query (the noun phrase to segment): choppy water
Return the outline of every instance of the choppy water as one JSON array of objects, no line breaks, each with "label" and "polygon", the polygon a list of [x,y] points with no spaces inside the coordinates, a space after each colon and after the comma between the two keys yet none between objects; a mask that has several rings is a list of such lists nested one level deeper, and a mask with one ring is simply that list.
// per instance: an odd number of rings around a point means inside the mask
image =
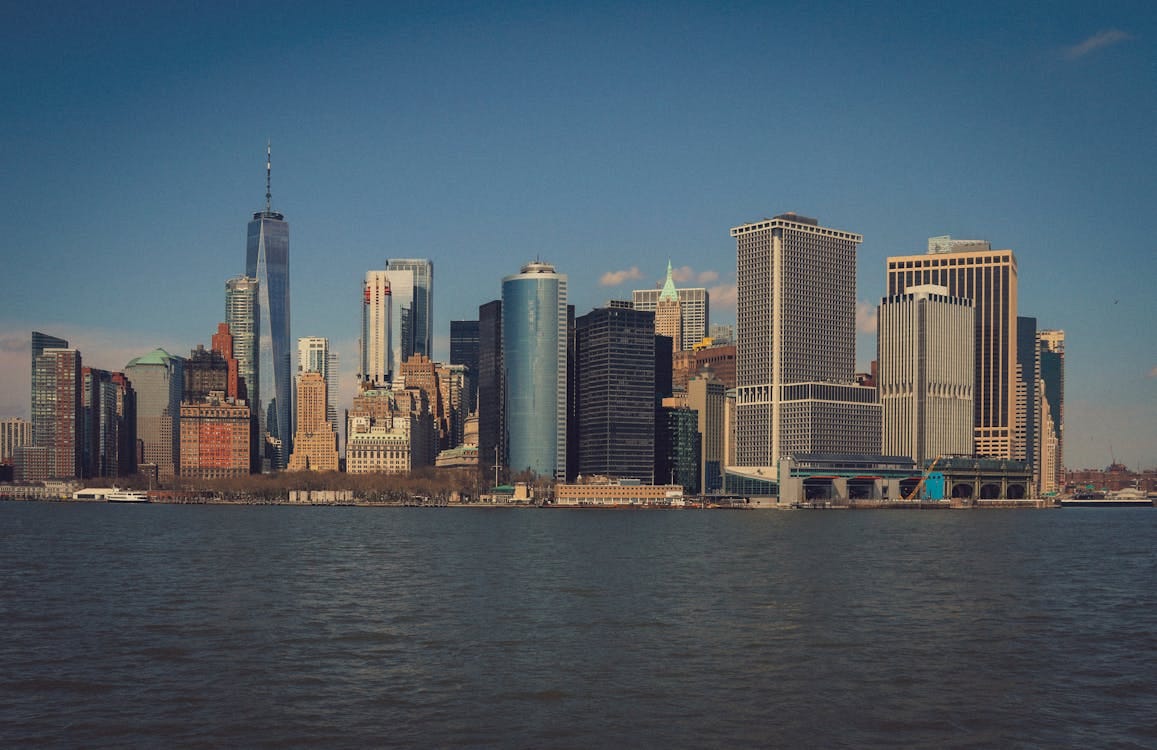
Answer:
[{"label": "choppy water", "polygon": [[0,745],[7,747],[940,747],[1154,747],[1157,740],[1157,510],[868,512],[593,511],[86,505],[0,502]]}]

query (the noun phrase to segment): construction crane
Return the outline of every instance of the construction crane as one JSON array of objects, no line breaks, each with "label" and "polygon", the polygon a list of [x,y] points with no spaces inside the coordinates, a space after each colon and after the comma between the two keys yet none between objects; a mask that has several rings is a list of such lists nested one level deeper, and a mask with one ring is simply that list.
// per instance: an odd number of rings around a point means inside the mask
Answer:
[{"label": "construction crane", "polygon": [[929,476],[933,471],[938,462],[943,458],[943,454],[939,454],[929,465],[912,491],[908,495],[904,497],[904,501],[911,501],[917,498],[923,489]]}]

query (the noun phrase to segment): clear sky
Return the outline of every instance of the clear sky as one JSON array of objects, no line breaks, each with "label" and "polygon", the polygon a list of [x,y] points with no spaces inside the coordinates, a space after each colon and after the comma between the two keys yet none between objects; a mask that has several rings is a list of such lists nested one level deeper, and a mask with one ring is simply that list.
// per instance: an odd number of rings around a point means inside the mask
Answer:
[{"label": "clear sky", "polygon": [[7,3],[0,35],[0,416],[28,416],[29,331],[64,336],[92,366],[114,369],[159,345],[179,355],[208,339],[224,316],[224,281],[244,271],[245,223],[264,203],[265,140],[273,142],[273,205],[291,224],[292,336],[328,336],[341,354],[347,399],[355,366],[362,277],[390,257],[428,257],[435,263],[436,354],[447,356],[448,320],[477,318],[477,306],[500,296],[500,278],[538,257],[567,273],[577,314],[661,280],[669,257],[687,283],[712,288],[712,321],[734,321],[735,248],[729,227],[792,210],[865,237],[859,253],[860,367],[874,358],[874,309],[884,291],[886,256],[924,252],[929,235],[979,238],[1016,251],[1020,273],[1020,313],[1067,332],[1066,462],[1071,468],[1105,466],[1112,455],[1134,468],[1157,466],[1157,242],[1157,15],[1151,2],[993,2],[517,3],[80,3]]}]

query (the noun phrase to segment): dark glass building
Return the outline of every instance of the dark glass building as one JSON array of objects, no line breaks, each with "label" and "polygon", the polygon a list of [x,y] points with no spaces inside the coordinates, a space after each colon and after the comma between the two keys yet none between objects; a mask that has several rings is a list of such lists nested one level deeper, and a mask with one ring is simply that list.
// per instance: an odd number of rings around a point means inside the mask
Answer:
[{"label": "dark glass building", "polygon": [[465,396],[464,400],[467,413],[471,413],[476,409],[477,399],[479,355],[479,320],[451,320],[450,325],[450,364],[458,364],[467,366]]},{"label": "dark glass building", "polygon": [[271,209],[268,175],[269,163],[267,159],[267,189],[265,210],[254,213],[248,226],[246,256],[246,276],[257,279],[257,331],[259,336],[256,369],[257,389],[249,389],[250,400],[259,414],[264,459],[263,468],[277,470],[285,468],[291,451],[292,366],[291,362],[289,245],[289,227],[282,214]]},{"label": "dark glass building", "polygon": [[663,476],[655,478],[657,482],[667,482],[681,485],[686,493],[693,495],[700,493],[701,434],[698,430],[698,414],[696,410],[684,407],[662,409],[663,427],[668,434],[665,441],[666,453],[663,462],[668,472]]},{"label": "dark glass building", "polygon": [[578,474],[639,479],[647,483],[655,480],[656,344],[654,313],[622,308],[600,308],[575,319],[575,412],[578,418]]},{"label": "dark glass building", "polygon": [[478,440],[479,468],[489,475],[495,465],[505,466],[505,405],[503,380],[502,323],[502,300],[495,300],[479,306],[478,337],[478,398],[477,403],[479,436]]}]

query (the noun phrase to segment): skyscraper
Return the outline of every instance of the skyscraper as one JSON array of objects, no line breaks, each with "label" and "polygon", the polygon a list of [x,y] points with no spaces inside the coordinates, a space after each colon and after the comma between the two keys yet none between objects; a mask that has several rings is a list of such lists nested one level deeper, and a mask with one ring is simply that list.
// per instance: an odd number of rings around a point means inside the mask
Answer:
[{"label": "skyscraper", "polygon": [[801,453],[878,454],[880,443],[880,410],[875,390],[854,384],[856,276],[856,248],[862,241],[861,235],[821,226],[817,220],[788,213],[730,229],[737,244],[737,351],[736,460],[740,466],[777,466],[781,457]]},{"label": "skyscraper", "polygon": [[[680,343],[676,348],[682,350],[688,350],[699,344],[707,334],[709,323],[709,291],[704,288],[674,289],[679,302],[680,328],[678,339]],[[672,269],[669,261],[667,280],[662,288],[643,290],[633,290],[632,295],[632,306],[637,310],[657,312],[659,300],[669,283],[673,288]]]},{"label": "skyscraper", "polygon": [[297,405],[295,445],[288,467],[292,471],[338,471],[338,460],[335,432],[327,416],[327,384],[322,372],[317,370],[303,370],[297,377]]},{"label": "skyscraper", "polygon": [[135,393],[123,373],[111,372],[82,366],[83,458],[85,477],[115,477],[135,472]]},{"label": "skyscraper", "polygon": [[[578,451],[577,474],[639,479],[654,482],[656,424],[655,313],[617,308],[599,308],[575,319],[576,402]],[[669,477],[657,477],[664,482]]]},{"label": "skyscraper", "polygon": [[362,318],[361,335],[359,340],[360,356],[358,377],[364,386],[383,387],[389,382],[394,368],[400,360],[395,361],[391,338],[393,309],[392,285],[385,271],[367,271],[363,285],[362,298]]},{"label": "skyscraper", "polygon": [[890,456],[909,456],[921,467],[943,454],[970,454],[972,449],[972,430],[974,362],[974,311],[971,299],[949,296],[947,287],[930,286],[911,286],[905,294],[884,298],[878,310],[878,391],[883,413],[882,454]]},{"label": "skyscraper", "polygon": [[244,383],[245,398],[253,405],[259,396],[257,345],[260,333],[257,313],[258,283],[254,278],[240,276],[227,280],[226,285],[226,320],[233,342],[233,356],[237,359],[239,376]]},{"label": "skyscraper", "polygon": [[1011,459],[1014,455],[1016,421],[1017,307],[1018,276],[1016,260],[1012,250],[993,250],[986,240],[954,240],[947,236],[929,238],[927,255],[891,256],[887,259],[888,277],[888,296],[903,294],[910,286],[930,284],[948,287],[950,296],[970,298],[975,304],[975,361],[973,439],[974,451],[978,456]]},{"label": "skyscraper", "polygon": [[270,153],[267,146],[267,181],[266,204],[264,210],[255,212],[248,226],[246,254],[246,275],[258,280],[257,326],[258,342],[256,376],[260,382],[256,393],[251,392],[250,399],[259,413],[265,461],[269,468],[275,470],[284,468],[287,462],[292,439],[291,428],[292,380],[290,319],[289,228],[282,214],[271,209],[270,175],[271,171]]},{"label": "skyscraper", "polygon": [[412,354],[418,354],[433,358],[433,327],[434,273],[432,260],[424,259],[406,259],[392,258],[386,260],[386,269],[392,276],[400,271],[410,273],[412,294],[410,305],[409,337],[406,343],[409,349],[403,352],[402,361]]},{"label": "skyscraper", "polygon": [[180,406],[183,387],[183,359],[173,356],[160,348],[132,360],[125,366],[125,372],[137,393],[137,437],[142,442],[143,463],[156,465],[158,478],[170,479],[180,473]]},{"label": "skyscraper", "polygon": [[478,443],[479,469],[488,476],[493,467],[505,465],[506,450],[505,429],[505,391],[503,385],[502,324],[502,300],[494,300],[479,306],[478,347]]},{"label": "skyscraper", "polygon": [[673,351],[679,351],[683,349],[682,342],[682,314],[680,300],[672,276],[672,266],[669,260],[666,279],[656,304],[654,316],[656,334],[671,338],[673,342]]},{"label": "skyscraper", "polygon": [[[32,447],[44,450],[43,464],[37,460],[39,476],[24,475],[22,479],[39,480],[50,478],[77,478],[82,476],[84,431],[82,404],[82,376],[81,355],[77,350],[65,348],[40,348],[34,339],[33,346],[34,351],[31,394]],[[43,337],[40,344],[49,343],[62,340]]]},{"label": "skyscraper", "polygon": [[466,366],[466,380],[464,398],[464,405],[466,413],[473,413],[476,407],[477,399],[479,356],[479,320],[451,320],[450,325],[450,364],[460,364]]},{"label": "skyscraper", "polygon": [[325,420],[331,425],[336,435],[339,428],[336,405],[337,395],[338,354],[330,349],[328,339],[323,337],[303,337],[298,339],[298,373],[316,372],[321,374],[325,385]]},{"label": "skyscraper", "polygon": [[260,337],[260,322],[258,314],[258,281],[253,277],[239,276],[226,281],[226,320],[233,342],[233,355],[237,361],[240,382],[236,398],[244,398],[250,408],[250,456],[252,473],[261,473],[263,463],[262,448],[263,441],[258,405],[260,399],[258,369],[258,341]]},{"label": "skyscraper", "polygon": [[1042,391],[1042,412],[1046,403],[1051,427],[1051,434],[1042,436],[1042,440],[1050,438],[1055,441],[1055,455],[1052,468],[1052,475],[1047,477],[1042,474],[1041,480],[1042,488],[1050,481],[1054,491],[1064,486],[1064,381],[1065,335],[1064,330],[1040,330],[1037,335],[1040,348],[1040,379]]},{"label": "skyscraper", "polygon": [[1037,321],[1034,317],[1018,316],[1016,323],[1017,340],[1016,387],[1015,393],[1016,413],[1014,432],[1013,459],[1020,461],[1027,461],[1033,466],[1034,484],[1039,489],[1039,475],[1038,454],[1040,435],[1040,392],[1039,388],[1040,368],[1040,352],[1037,334]]},{"label": "skyscraper", "polygon": [[504,373],[506,437],[508,448],[508,466],[512,472],[531,471],[538,475],[562,480],[566,479],[567,381],[567,276],[557,273],[552,265],[536,261],[523,266],[520,273],[505,277],[502,286],[502,346]]}]

